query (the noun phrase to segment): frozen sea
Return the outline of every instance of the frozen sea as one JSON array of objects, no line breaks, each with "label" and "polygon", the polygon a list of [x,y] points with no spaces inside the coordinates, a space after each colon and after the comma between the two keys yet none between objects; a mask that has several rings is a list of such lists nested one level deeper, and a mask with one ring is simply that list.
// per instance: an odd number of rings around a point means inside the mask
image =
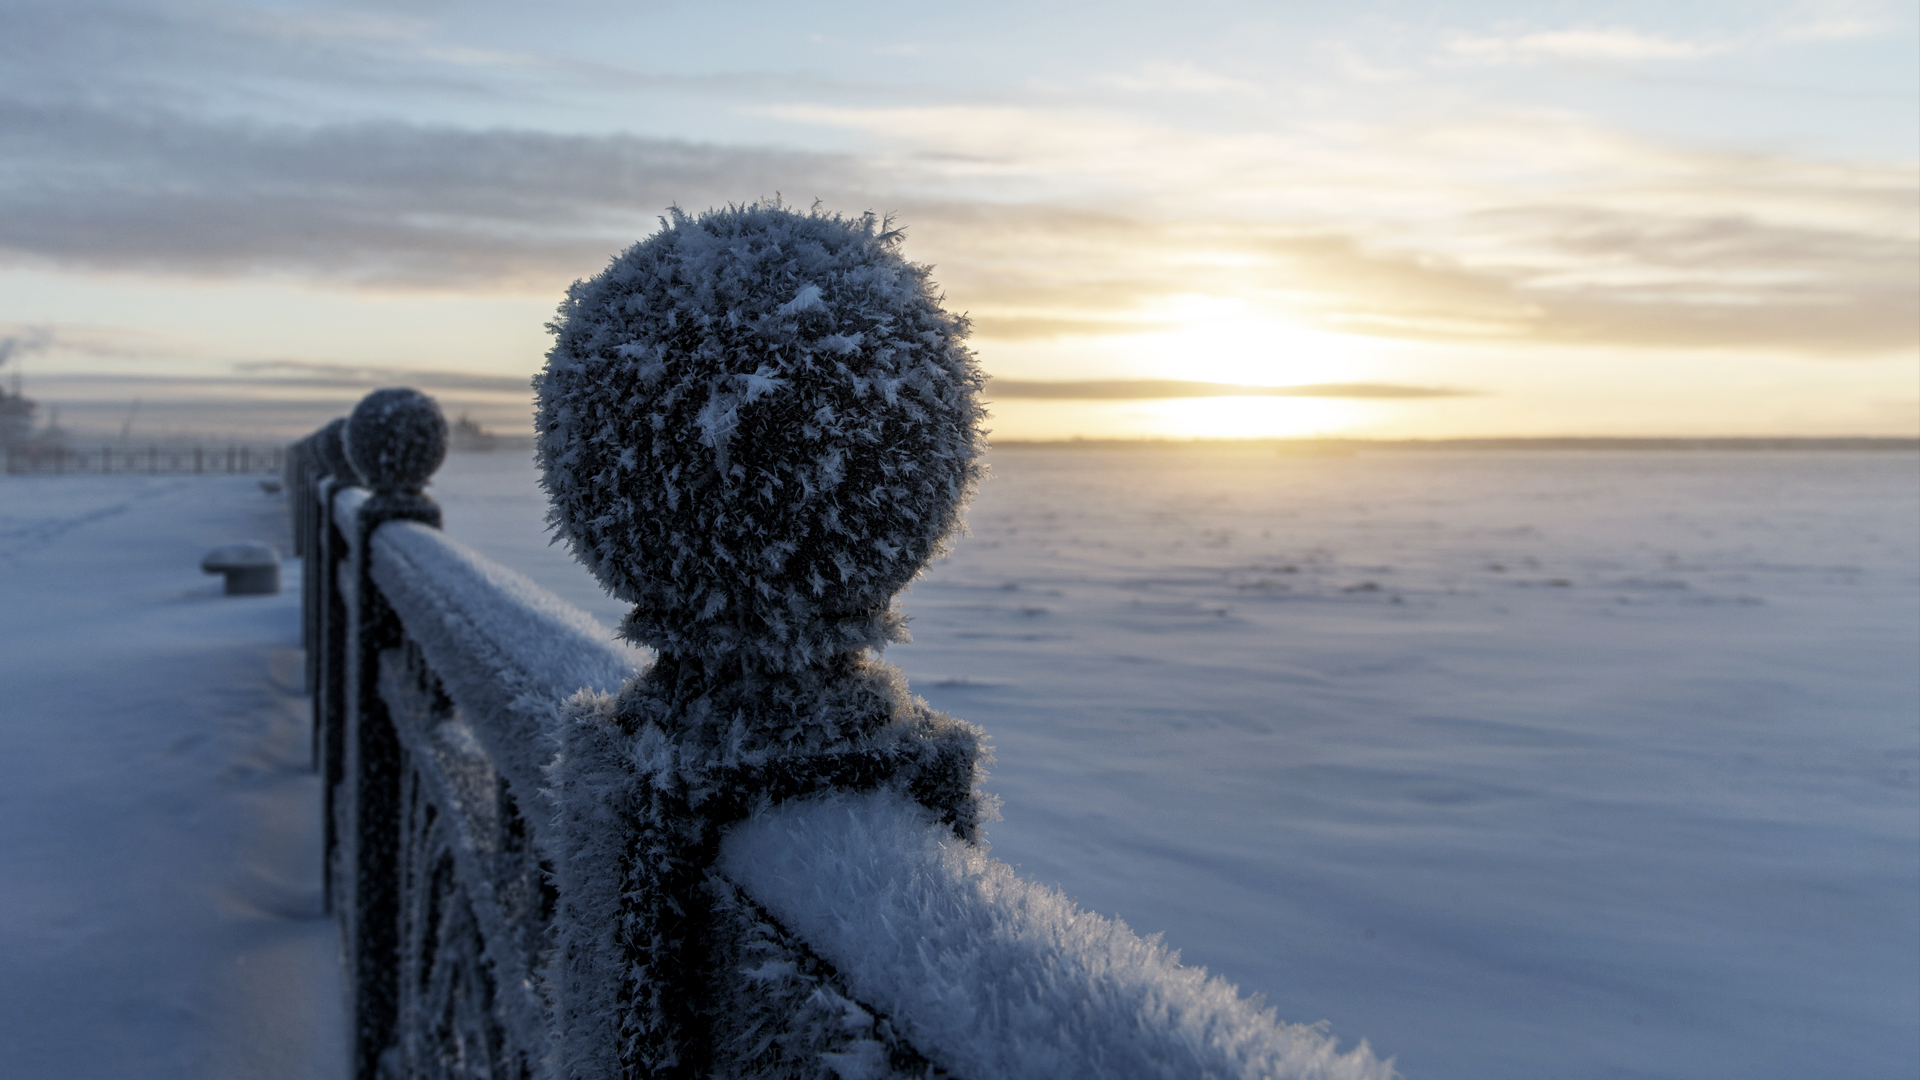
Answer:
[{"label": "frozen sea", "polygon": [[[1905,452],[1385,453],[1313,458],[1221,447],[1189,449],[1000,449],[970,516],[972,532],[904,598],[916,640],[887,651],[931,703],[990,731],[1005,819],[989,828],[995,855],[1266,998],[1287,1021],[1327,1021],[1343,1043],[1363,1038],[1411,1079],[1911,1077],[1920,1072],[1920,458]],[[0,1077],[337,1075],[339,1013],[329,924],[320,917],[293,596],[227,600],[195,564],[214,542],[285,537],[280,504],[236,478],[0,477],[0,1049]],[[547,537],[532,463],[501,452],[454,456],[436,480],[450,532],[613,624],[623,612]]]},{"label": "frozen sea", "polygon": [[[988,831],[996,855],[1267,999],[1288,1021],[1326,1020],[1343,1041],[1363,1037],[1414,1080],[1908,1078],[1920,1070],[1920,460],[1908,452],[1399,452],[1316,458],[1248,448],[1078,449],[1001,449],[970,513],[971,534],[904,597],[915,640],[887,651],[932,705],[986,727],[998,750],[991,785],[1006,818]],[[449,531],[612,623],[624,612],[545,536],[535,472],[517,455],[458,455],[437,481]]]}]

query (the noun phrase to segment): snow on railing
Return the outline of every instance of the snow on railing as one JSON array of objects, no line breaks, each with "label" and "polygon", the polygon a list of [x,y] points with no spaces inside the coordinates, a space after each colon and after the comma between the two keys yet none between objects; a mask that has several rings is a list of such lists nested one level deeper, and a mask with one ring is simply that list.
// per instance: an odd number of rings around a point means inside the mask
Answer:
[{"label": "snow on railing", "polygon": [[382,390],[292,450],[287,471],[305,573],[317,764],[326,777],[329,899],[341,919],[352,980],[355,1076],[689,1077],[1390,1077],[1363,1045],[1342,1055],[1319,1027],[1290,1025],[1116,922],[1086,912],[987,856],[981,833],[994,805],[977,787],[986,753],[980,730],[930,709],[875,652],[903,632],[893,597],[944,543],[978,474],[979,372],[925,278],[872,218],[848,220],[763,205],[673,221],[569,297],[541,386],[540,454],[557,530],[610,589],[635,605],[622,645],[581,612],[445,536],[422,487],[445,453],[446,426],[433,402],[410,390]]}]

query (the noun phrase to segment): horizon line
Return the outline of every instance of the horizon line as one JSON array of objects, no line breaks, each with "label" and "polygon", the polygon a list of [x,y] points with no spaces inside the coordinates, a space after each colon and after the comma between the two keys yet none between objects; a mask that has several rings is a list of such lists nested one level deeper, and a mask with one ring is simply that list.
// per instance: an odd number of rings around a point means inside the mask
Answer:
[{"label": "horizon line", "polygon": [[981,394],[990,398],[1058,400],[1155,400],[1223,397],[1286,397],[1364,399],[1424,399],[1483,395],[1483,391],[1369,382],[1321,383],[1284,385],[1261,385],[1161,379],[1022,380],[990,378]]},{"label": "horizon line", "polygon": [[1080,449],[1170,449],[1244,447],[1359,449],[1449,449],[1740,450],[1897,450],[1920,451],[1920,436],[1878,435],[1777,436],[1773,435],[1705,436],[1582,435],[1578,436],[1467,436],[1379,438],[1344,436],[1086,438],[1077,436],[1059,439],[1013,439],[992,441],[989,448]]}]

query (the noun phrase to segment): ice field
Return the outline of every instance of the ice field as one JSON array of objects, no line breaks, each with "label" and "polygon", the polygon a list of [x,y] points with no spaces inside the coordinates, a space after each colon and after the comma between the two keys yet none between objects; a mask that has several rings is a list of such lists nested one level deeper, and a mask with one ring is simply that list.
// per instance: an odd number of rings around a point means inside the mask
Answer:
[{"label": "ice field", "polygon": [[[989,828],[994,854],[1267,998],[1286,1021],[1324,1020],[1344,1043],[1363,1038],[1411,1079],[1912,1077],[1920,1067],[1920,466],[1913,453],[1391,453],[1302,458],[1249,449],[1075,450],[1000,449],[958,547],[905,597],[916,640],[888,651],[929,701],[990,731],[1005,819]],[[284,540],[284,506],[243,477],[0,477],[0,1046],[3,1077],[340,1075],[331,925],[318,917],[317,827],[298,678],[296,596],[226,599],[196,565],[208,546],[234,539]],[[452,457],[434,485],[450,532],[612,624],[623,611],[545,537],[532,463],[503,452]]]},{"label": "ice field", "polygon": [[[957,549],[906,595],[915,641],[887,652],[933,705],[986,727],[999,751],[990,788],[1005,800],[1004,820],[988,829],[995,854],[1268,999],[1288,1021],[1328,1020],[1343,1042],[1363,1037],[1412,1079],[1912,1077],[1920,1066],[1920,465],[1911,453],[1460,453],[1285,457],[1266,449],[1074,450],[999,450]],[[613,623],[623,611],[544,537],[533,468],[515,455],[453,458],[436,485],[451,532]]]}]

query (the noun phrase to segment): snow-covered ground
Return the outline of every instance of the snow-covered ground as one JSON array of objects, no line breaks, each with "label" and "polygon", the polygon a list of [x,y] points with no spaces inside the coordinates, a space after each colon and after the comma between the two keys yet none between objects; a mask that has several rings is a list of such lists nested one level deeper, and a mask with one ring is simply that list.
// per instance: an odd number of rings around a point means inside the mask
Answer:
[{"label": "snow-covered ground", "polygon": [[[995,854],[1257,992],[1293,1021],[1329,1020],[1343,1041],[1364,1036],[1414,1080],[1637,1077],[1706,1078],[1913,1077],[1920,1066],[1920,471],[1909,453],[1452,453],[1290,457],[1255,450],[999,450],[958,550],[907,595],[916,641],[888,652],[934,705],[987,727],[1000,750],[993,780],[1007,819],[990,829]],[[623,612],[545,536],[532,466],[517,455],[456,455],[436,483],[450,532],[613,623]]]},{"label": "snow-covered ground", "polygon": [[[1003,450],[971,516],[974,533],[907,596],[917,641],[889,652],[933,704],[987,727],[999,748],[994,854],[1268,998],[1289,1021],[1329,1020],[1343,1042],[1365,1037],[1412,1079],[1912,1077],[1920,1067],[1920,489],[1914,454],[1412,454],[1319,458],[1219,450]],[[343,1076],[333,927],[318,915],[317,820],[299,681],[296,596],[226,599],[196,563],[216,542],[284,538],[283,506],[243,477],[0,477],[0,1077]],[[435,486],[452,533],[613,623],[622,613],[544,533],[532,465],[516,454],[455,455]]]},{"label": "snow-covered ground", "polygon": [[201,556],[220,542],[259,538],[285,548],[285,502],[267,497],[251,477],[0,477],[0,1076],[10,1080],[338,1078],[346,1075],[336,932],[320,910],[317,783],[308,769],[308,725],[302,690],[296,562],[288,566],[291,590],[272,597],[224,597],[220,579],[199,572]]}]

